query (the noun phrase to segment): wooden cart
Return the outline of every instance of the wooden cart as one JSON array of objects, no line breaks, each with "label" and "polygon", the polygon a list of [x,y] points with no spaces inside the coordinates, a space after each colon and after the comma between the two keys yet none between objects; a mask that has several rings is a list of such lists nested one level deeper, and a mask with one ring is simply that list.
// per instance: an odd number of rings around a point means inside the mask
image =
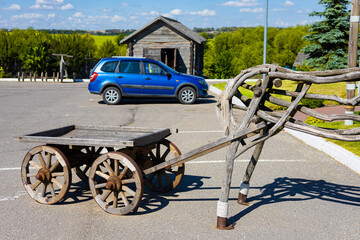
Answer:
[{"label": "wooden cart", "polygon": [[178,186],[184,176],[185,162],[229,145],[232,140],[245,137],[258,132],[267,126],[264,124],[260,124],[239,133],[235,136],[225,137],[182,155],[180,151],[173,143],[166,139],[171,133],[178,130],[119,127],[91,127],[74,125],[18,137],[21,142],[35,142],[45,144],[33,148],[27,153],[22,163],[21,172],[23,184],[30,197],[41,204],[54,204],[63,199],[71,186],[71,168],[80,179],[89,182],[92,195],[99,206],[105,211],[112,214],[123,215],[130,213],[137,208],[142,198],[144,185],[157,192],[167,192]]}]

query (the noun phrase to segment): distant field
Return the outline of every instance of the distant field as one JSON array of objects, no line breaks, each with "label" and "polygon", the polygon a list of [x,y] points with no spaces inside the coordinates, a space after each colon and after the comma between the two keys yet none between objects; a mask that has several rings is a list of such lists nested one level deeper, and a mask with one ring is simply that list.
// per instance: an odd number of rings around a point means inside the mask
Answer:
[{"label": "distant field", "polygon": [[94,38],[95,42],[98,47],[102,45],[105,41],[110,40],[112,40],[114,44],[115,42],[115,40],[117,36],[110,36],[94,35],[90,35]]}]

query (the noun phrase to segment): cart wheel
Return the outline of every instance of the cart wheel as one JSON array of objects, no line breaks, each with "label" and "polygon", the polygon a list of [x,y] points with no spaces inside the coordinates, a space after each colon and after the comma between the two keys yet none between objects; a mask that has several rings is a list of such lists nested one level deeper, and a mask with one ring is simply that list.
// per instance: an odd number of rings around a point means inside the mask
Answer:
[{"label": "cart wheel", "polygon": [[[149,174],[144,177],[144,184],[149,188],[154,191],[159,192],[168,192],[177,187],[180,183],[184,175],[185,167],[184,163],[177,166],[165,168]],[[170,159],[177,156],[181,155],[181,153],[177,146],[168,140],[164,139],[164,140],[156,144],[154,148],[150,151],[144,163],[143,168],[144,169],[154,166],[165,161],[167,157]],[[172,156],[168,155],[172,152]]]},{"label": "cart wheel", "polygon": [[89,171],[91,167],[91,165],[96,158],[102,154],[103,154],[110,151],[114,151],[114,149],[113,148],[99,147],[90,146],[86,146],[79,150],[85,154],[92,159],[93,159],[90,163],[86,163],[81,166],[74,167],[73,169],[76,174],[82,181],[87,182],[89,181],[88,177],[89,175]]},{"label": "cart wheel", "polygon": [[31,198],[40,203],[45,204],[53,204],[58,202],[63,199],[70,187],[71,181],[71,170],[69,162],[63,153],[58,148],[47,146],[39,146],[30,150],[26,155],[23,161],[21,169],[21,174],[24,187]]},{"label": "cart wheel", "polygon": [[143,180],[142,173],[135,161],[125,154],[117,152],[109,152],[98,157],[93,164],[90,170],[89,179],[89,183],[92,195],[99,206],[105,211],[112,214],[121,215],[127,214],[137,208],[142,198],[143,192]]}]

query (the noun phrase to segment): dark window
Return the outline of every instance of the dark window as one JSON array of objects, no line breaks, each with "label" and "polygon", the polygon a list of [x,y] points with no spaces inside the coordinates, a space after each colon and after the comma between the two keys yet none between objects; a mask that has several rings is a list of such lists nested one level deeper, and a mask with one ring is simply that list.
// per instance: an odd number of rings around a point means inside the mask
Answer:
[{"label": "dark window", "polygon": [[147,74],[156,75],[160,75],[165,76],[166,72],[163,68],[158,65],[154,63],[148,62],[144,62],[144,67],[146,75]]},{"label": "dark window", "polygon": [[121,61],[119,67],[119,73],[127,73],[136,74],[140,74],[140,66],[139,61]]},{"label": "dark window", "polygon": [[118,63],[118,61],[109,61],[111,62],[107,62],[101,67],[101,71],[108,72],[114,72],[116,67]]}]

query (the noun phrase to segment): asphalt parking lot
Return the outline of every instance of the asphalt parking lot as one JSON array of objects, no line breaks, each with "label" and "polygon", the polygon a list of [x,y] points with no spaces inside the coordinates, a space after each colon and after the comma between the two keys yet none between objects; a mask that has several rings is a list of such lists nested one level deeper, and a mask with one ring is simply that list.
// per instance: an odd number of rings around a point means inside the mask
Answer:
[{"label": "asphalt parking lot", "polygon": [[225,148],[187,163],[183,181],[177,189],[165,194],[156,194],[146,188],[138,213],[125,216],[116,216],[108,214],[101,210],[92,198],[87,183],[82,182],[73,173],[73,181],[70,191],[65,200],[55,205],[41,205],[32,200],[26,193],[22,185],[20,174],[20,168],[23,157],[35,144],[18,142],[14,137],[39,131],[70,125],[151,127],[152,128],[179,128],[179,133],[171,135],[168,139],[176,144],[183,153],[222,137],[221,127],[216,118],[214,97],[199,100],[195,105],[182,105],[173,99],[134,99],[126,100],[116,106],[107,106],[101,100],[100,96],[88,94],[86,83],[36,83],[0,82],[1,113],[0,118],[1,129],[0,136],[0,239],[114,239],[288,239],[360,239],[360,176],[323,153],[306,145],[289,135],[283,132],[266,142],[261,159],[252,179],[249,198],[253,205],[247,208],[236,203],[238,188],[251,152],[247,152],[236,161],[230,196],[230,214],[229,221],[236,223],[235,229],[230,231],[220,231],[215,229],[216,219],[216,203],[220,195],[220,189],[224,175]]}]

